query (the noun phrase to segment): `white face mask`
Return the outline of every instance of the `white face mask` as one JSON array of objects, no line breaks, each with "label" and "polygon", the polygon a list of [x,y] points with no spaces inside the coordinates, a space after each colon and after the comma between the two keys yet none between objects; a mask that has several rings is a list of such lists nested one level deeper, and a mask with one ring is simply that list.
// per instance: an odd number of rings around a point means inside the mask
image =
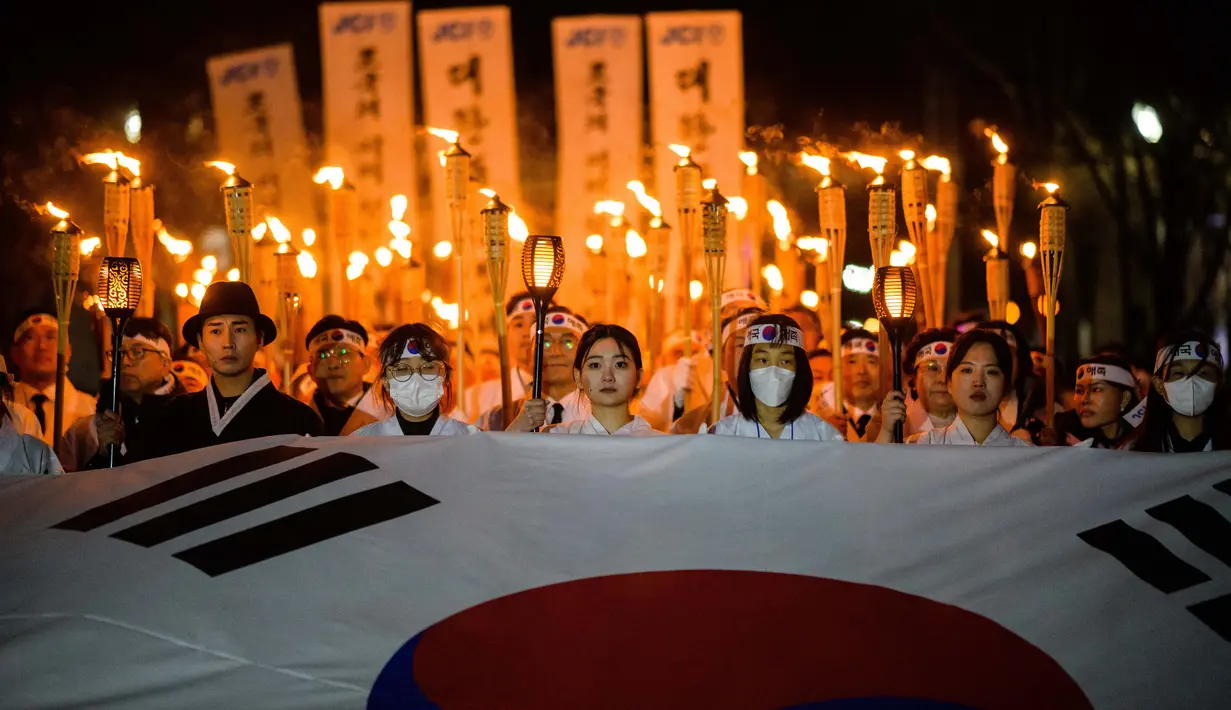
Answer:
[{"label": "white face mask", "polygon": [[793,385],[796,373],[776,366],[772,366],[749,371],[749,376],[751,389],[757,400],[770,407],[777,407],[786,402]]},{"label": "white face mask", "polygon": [[408,415],[417,417],[426,415],[435,409],[444,392],[444,378],[439,376],[430,381],[423,378],[421,374],[415,373],[405,383],[391,378],[388,382],[389,393],[399,410]]},{"label": "white face mask", "polygon": [[1217,390],[1217,384],[1195,375],[1182,380],[1164,383],[1165,399],[1176,413],[1186,416],[1199,416],[1204,414],[1212,404]]}]

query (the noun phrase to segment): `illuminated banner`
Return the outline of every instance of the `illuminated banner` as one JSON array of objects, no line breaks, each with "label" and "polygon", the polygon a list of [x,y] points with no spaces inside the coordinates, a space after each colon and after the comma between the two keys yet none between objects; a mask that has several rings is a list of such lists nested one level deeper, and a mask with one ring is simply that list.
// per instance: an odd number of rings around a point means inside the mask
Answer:
[{"label": "illuminated banner", "polygon": [[[558,147],[558,173],[556,211],[556,233],[562,235],[573,274],[583,274],[590,251],[584,247],[586,235],[602,231],[592,207],[597,200],[619,200],[636,210],[636,202],[625,186],[628,181],[640,178],[640,160],[643,138],[642,23],[640,16],[596,15],[554,19],[552,24]],[[563,302],[577,302],[570,289],[579,294],[586,289],[583,280],[566,278],[561,291]]]},{"label": "illuminated banner", "polygon": [[[741,14],[735,11],[689,11],[646,14],[649,72],[652,143],[655,150],[655,176],[666,219],[678,228],[673,235],[666,289],[668,301],[673,302],[681,262],[673,168],[680,159],[666,146],[679,143],[692,149],[692,158],[703,167],[705,177],[717,178],[719,190],[728,195],[738,195],[744,170],[737,153],[744,149],[744,89]],[[737,234],[728,237],[726,284],[742,285],[742,274],[747,270],[742,257],[735,248]],[[705,283],[701,244],[698,235],[693,251],[698,260],[693,269],[694,278]]]},{"label": "illuminated banner", "polygon": [[323,3],[319,10],[322,47],[326,164],[341,166],[348,181],[355,186],[358,202],[357,244],[368,253],[389,239],[386,226],[390,218],[389,198],[397,194],[405,195],[410,203],[404,221],[416,228],[416,197],[413,148],[413,124],[411,8],[410,2]]},{"label": "illuminated banner", "polygon": [[280,44],[268,47],[210,58],[207,63],[220,159],[236,164],[240,174],[255,184],[254,195],[259,216],[274,214],[290,225],[301,228],[312,224],[311,176],[291,44]]},{"label": "illuminated banner", "polygon": [[[472,155],[471,179],[478,186],[487,186],[497,191],[503,200],[525,210],[520,201],[516,120],[509,8],[502,6],[434,10],[418,12],[418,27],[422,61],[420,70],[425,122],[429,126],[459,131],[461,145]],[[445,200],[445,174],[443,168],[431,172],[433,204],[443,205]],[[442,208],[434,211],[436,238],[449,238],[449,213]],[[442,150],[448,147],[442,139],[433,144]]]}]

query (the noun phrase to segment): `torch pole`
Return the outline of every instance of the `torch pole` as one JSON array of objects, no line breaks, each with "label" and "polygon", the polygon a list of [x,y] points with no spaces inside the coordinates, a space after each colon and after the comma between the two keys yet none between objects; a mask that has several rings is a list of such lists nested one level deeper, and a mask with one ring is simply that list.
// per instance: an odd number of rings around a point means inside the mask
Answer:
[{"label": "torch pole", "polygon": [[833,366],[834,411],[844,416],[843,359],[841,355],[841,302],[846,233],[845,190],[841,183],[826,175],[817,188],[819,221],[823,237],[827,240],[827,265],[829,269],[830,306],[829,319],[832,336],[830,342]]},{"label": "torch pole", "polygon": [[683,328],[685,332],[685,357],[692,357],[692,312],[691,287],[693,263],[693,243],[696,237],[697,227],[697,213],[700,207],[702,186],[701,167],[689,157],[684,157],[674,169],[676,178],[677,209],[680,225],[680,235],[682,250],[682,278]]},{"label": "torch pole", "polygon": [[154,222],[155,214],[154,185],[137,176],[132,180],[131,187],[130,225],[135,254],[145,267],[142,300],[138,308],[138,315],[151,318],[154,314],[156,290],[153,277],[153,248],[155,235]]},{"label": "torch pole", "polygon": [[497,339],[501,379],[502,430],[507,429],[512,420],[511,374],[509,368],[507,333],[507,324],[501,312],[507,286],[508,256],[508,221],[511,210],[497,195],[493,195],[487,206],[481,211],[488,275],[494,307],[493,316]]},{"label": "torch pole", "polygon": [[934,247],[930,256],[933,276],[933,304],[937,312],[937,321],[942,327],[945,321],[947,302],[947,261],[956,226],[957,196],[957,187],[950,175],[942,175],[937,186],[937,217],[933,243]]},{"label": "torch pole", "polygon": [[[869,224],[868,228],[871,251],[875,270],[889,265],[889,259],[896,237],[896,192],[893,186],[888,183],[880,175],[868,186],[869,200]],[[887,392],[890,379],[892,364],[881,356],[878,398],[883,398]],[[882,353],[890,349],[889,335],[885,328],[881,328],[879,335],[879,348]]]},{"label": "torch pole", "polygon": [[248,283],[255,287],[259,286],[253,280],[253,267],[251,253],[253,238],[251,233],[253,228],[254,210],[253,185],[237,174],[232,174],[223,184],[221,188],[224,198],[224,206],[227,226],[234,253],[236,264],[240,270],[240,280]]},{"label": "torch pole", "polygon": [[711,324],[712,362],[713,378],[711,396],[710,425],[716,424],[722,416],[721,404],[722,378],[721,310],[720,303],[726,256],[725,252],[728,216],[727,200],[715,186],[701,203],[703,214],[703,243],[712,318]]},{"label": "torch pole", "polygon": [[456,261],[457,326],[457,365],[455,375],[457,402],[465,404],[465,342],[466,310],[465,287],[467,244],[469,220],[468,210],[471,155],[461,147],[460,142],[453,142],[445,154],[446,190],[447,203],[451,218],[451,228]]},{"label": "torch pole", "polygon": [[54,403],[53,428],[53,444],[58,442],[63,430],[64,393],[67,370],[67,359],[69,324],[79,275],[81,256],[80,251],[81,229],[66,219],[60,221],[52,230],[52,254],[53,274],[58,318],[57,339],[56,395]]},{"label": "torch pole", "polygon": [[1039,256],[1043,274],[1045,293],[1046,343],[1045,366],[1047,371],[1045,417],[1048,427],[1053,426],[1055,403],[1055,327],[1056,305],[1066,243],[1066,222],[1069,205],[1054,191],[1039,205],[1040,219],[1040,233]]}]

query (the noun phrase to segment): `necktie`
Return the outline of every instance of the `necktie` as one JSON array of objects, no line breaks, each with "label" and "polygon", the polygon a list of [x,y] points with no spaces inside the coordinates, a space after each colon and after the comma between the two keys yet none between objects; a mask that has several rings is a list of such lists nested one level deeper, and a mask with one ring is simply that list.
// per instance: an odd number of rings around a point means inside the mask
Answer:
[{"label": "necktie", "polygon": [[860,416],[858,420],[851,420],[851,423],[859,437],[863,437],[867,426],[871,419],[871,414],[865,414]]},{"label": "necktie", "polygon": [[564,409],[563,405],[559,403],[556,403],[551,406],[551,417],[548,423],[553,424],[561,423]]},{"label": "necktie", "polygon": [[34,412],[42,430],[46,435],[47,431],[47,424],[44,404],[49,401],[49,397],[41,393],[31,396],[30,400],[34,408]]}]

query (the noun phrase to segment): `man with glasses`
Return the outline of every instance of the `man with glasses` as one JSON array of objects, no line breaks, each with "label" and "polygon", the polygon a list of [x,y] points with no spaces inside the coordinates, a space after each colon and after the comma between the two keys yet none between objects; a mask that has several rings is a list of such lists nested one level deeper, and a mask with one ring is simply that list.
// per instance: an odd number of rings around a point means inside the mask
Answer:
[{"label": "man with glasses", "polygon": [[112,444],[120,446],[120,462],[126,452],[128,442],[139,442],[148,432],[148,423],[170,398],[186,392],[171,370],[171,334],[165,325],[152,318],[135,317],[129,320],[125,328],[120,353],[107,355],[120,357],[120,413],[102,409],[91,416],[79,418],[67,429],[55,452],[68,472],[108,466],[107,448]]},{"label": "man with glasses", "polygon": [[[532,388],[529,382],[525,390],[526,395],[514,401],[513,410],[521,412],[511,424],[508,431],[528,431],[532,426],[531,422],[543,417],[547,425],[588,418],[590,413],[589,403],[577,391],[572,369],[576,355],[577,344],[588,327],[585,322],[563,306],[550,307],[545,315],[542,400],[528,400]],[[490,431],[500,431],[502,421],[502,409],[498,405],[480,417],[480,428]],[[532,336],[525,353],[525,362],[533,364],[535,345]]]},{"label": "man with glasses", "polygon": [[345,436],[365,425],[388,417],[393,413],[378,401],[375,389],[363,379],[369,367],[367,357],[368,333],[360,323],[335,314],[325,316],[312,327],[305,340],[309,358],[308,371],[316,387],[308,404],[322,418],[325,436]]}]

